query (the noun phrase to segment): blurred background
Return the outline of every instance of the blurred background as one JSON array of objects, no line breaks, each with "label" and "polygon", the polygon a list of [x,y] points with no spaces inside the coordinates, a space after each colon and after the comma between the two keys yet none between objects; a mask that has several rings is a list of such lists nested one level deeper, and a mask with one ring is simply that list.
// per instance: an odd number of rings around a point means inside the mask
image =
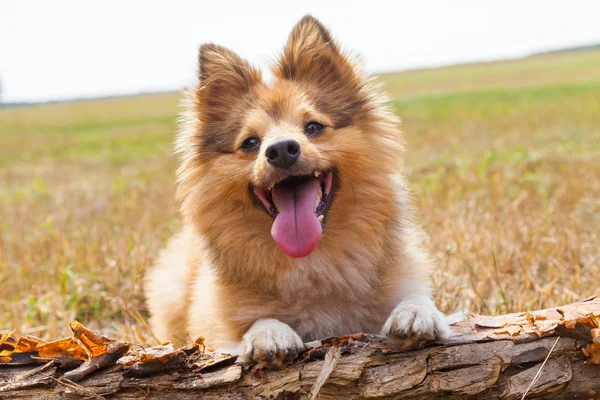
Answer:
[{"label": "blurred background", "polygon": [[276,58],[294,24],[307,12],[320,19],[369,72],[377,75],[392,99],[390,104],[402,119],[408,147],[405,170],[414,192],[414,200],[438,268],[434,275],[437,302],[442,310],[495,314],[559,305],[597,294],[600,267],[600,1],[514,1],[303,1],[294,5],[273,1],[237,2],[155,1],[0,1],[0,329],[51,338],[69,334],[68,323],[74,318],[119,338],[149,343],[140,279],[170,235],[181,227],[173,197],[175,161],[171,151],[182,88],[195,81],[198,45],[208,41],[227,46],[268,73],[269,62]]}]

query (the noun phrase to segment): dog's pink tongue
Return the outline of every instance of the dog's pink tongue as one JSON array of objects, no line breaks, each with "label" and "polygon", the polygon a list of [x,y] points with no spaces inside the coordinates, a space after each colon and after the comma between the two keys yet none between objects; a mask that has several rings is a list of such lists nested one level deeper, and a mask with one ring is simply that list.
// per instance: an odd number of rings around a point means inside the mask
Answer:
[{"label": "dog's pink tongue", "polygon": [[298,258],[307,256],[314,250],[322,233],[322,228],[314,211],[320,183],[317,179],[312,178],[305,183],[294,188],[286,188],[274,187],[272,191],[273,201],[279,212],[272,226],[271,235],[279,247],[290,257]]}]

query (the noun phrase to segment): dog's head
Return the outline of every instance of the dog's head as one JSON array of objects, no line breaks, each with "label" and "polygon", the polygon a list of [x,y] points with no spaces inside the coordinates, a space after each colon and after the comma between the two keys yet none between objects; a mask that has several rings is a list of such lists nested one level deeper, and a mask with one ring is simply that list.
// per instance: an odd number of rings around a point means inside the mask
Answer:
[{"label": "dog's head", "polygon": [[282,252],[292,258],[307,257],[327,236],[339,242],[379,232],[392,212],[393,193],[389,176],[397,171],[401,142],[395,117],[389,112],[372,84],[344,54],[325,28],[314,18],[307,16],[300,21],[291,33],[282,55],[273,67],[274,81],[269,86],[262,81],[261,73],[231,51],[213,44],[202,45],[199,57],[199,85],[189,92],[182,130],[177,141],[177,149],[183,159],[178,174],[179,182],[178,195],[182,202],[184,215],[217,247],[253,252]]}]

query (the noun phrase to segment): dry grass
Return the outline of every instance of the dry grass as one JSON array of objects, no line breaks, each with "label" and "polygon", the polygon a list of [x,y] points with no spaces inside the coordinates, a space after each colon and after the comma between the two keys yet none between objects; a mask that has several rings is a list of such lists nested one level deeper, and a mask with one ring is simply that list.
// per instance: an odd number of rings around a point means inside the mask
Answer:
[{"label": "dry grass", "polygon": [[[543,56],[501,63],[471,65],[384,75],[383,79],[395,98],[393,104],[403,118],[408,140],[406,167],[423,224],[429,235],[429,245],[440,266],[434,277],[438,303],[446,312],[461,309],[492,314],[550,306],[598,293],[596,282],[600,277],[600,75],[597,68],[600,52]],[[158,95],[131,99],[111,100],[0,110],[0,330],[13,328],[47,338],[67,334],[68,323],[73,317],[118,337],[141,341],[151,340],[143,332],[140,278],[166,239],[180,226],[173,198],[175,164],[170,152],[179,95]]]}]

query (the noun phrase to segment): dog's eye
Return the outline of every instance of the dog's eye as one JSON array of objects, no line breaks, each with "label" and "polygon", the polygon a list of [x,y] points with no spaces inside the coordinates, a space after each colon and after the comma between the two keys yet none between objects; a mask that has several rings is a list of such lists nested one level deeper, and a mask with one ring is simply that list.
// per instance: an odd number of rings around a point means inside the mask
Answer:
[{"label": "dog's eye", "polygon": [[304,131],[307,136],[313,136],[320,133],[324,128],[325,127],[321,124],[317,122],[313,121],[309,122],[305,125]]},{"label": "dog's eye", "polygon": [[245,139],[242,144],[241,146],[242,150],[247,151],[252,151],[257,149],[260,145],[260,139],[259,139],[255,137],[250,137],[246,139]]}]

